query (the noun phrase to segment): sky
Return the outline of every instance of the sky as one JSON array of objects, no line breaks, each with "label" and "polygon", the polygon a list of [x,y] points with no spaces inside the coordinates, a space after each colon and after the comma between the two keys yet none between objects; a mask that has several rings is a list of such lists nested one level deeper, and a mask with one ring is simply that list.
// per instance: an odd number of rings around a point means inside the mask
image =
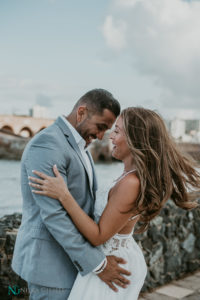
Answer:
[{"label": "sky", "polygon": [[176,117],[188,119],[200,119],[200,16],[200,0],[104,0],[98,1],[86,0],[82,1],[54,0],[0,0],[0,114],[28,114],[30,108],[36,104],[48,107],[50,117],[55,118],[61,114],[68,114],[75,103],[85,92],[94,88],[103,88],[108,90],[120,101],[122,108],[130,106],[141,106],[156,110],[166,119],[172,119]]}]

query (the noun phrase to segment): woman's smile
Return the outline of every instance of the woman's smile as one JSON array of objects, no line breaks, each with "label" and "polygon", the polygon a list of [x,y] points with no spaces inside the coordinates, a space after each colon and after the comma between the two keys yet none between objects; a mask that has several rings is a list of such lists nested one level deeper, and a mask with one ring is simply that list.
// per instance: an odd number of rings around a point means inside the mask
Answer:
[{"label": "woman's smile", "polygon": [[130,150],[128,146],[127,141],[124,130],[123,125],[123,121],[121,117],[120,116],[117,120],[114,131],[111,133],[110,138],[112,141],[113,147],[112,152],[112,156],[116,158],[116,159],[123,160],[128,156],[130,155]]}]

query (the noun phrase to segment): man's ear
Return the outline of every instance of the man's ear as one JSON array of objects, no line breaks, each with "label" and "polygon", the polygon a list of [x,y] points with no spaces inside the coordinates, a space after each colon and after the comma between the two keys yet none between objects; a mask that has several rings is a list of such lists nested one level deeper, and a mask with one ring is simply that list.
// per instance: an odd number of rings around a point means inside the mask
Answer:
[{"label": "man's ear", "polygon": [[87,118],[87,114],[88,115],[86,106],[79,106],[76,113],[77,122],[79,123],[83,121],[83,120]]}]

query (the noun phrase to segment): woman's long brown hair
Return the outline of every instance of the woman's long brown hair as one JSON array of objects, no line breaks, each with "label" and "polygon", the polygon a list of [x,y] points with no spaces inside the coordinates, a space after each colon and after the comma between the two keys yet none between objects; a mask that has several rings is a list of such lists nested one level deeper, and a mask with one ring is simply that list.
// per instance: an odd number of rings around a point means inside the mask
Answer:
[{"label": "woman's long brown hair", "polygon": [[148,228],[149,222],[156,216],[157,216],[165,203],[170,198],[174,201],[176,205],[184,209],[191,209],[199,206],[195,200],[195,194],[190,190],[200,190],[200,175],[196,169],[195,163],[189,158],[179,151],[175,143],[169,134],[161,117],[154,111],[138,107],[131,107],[122,111],[121,115],[128,144],[133,155],[133,159],[140,182],[140,193],[134,205],[133,211],[137,211],[141,216],[140,220],[143,224],[138,232],[141,232]]}]

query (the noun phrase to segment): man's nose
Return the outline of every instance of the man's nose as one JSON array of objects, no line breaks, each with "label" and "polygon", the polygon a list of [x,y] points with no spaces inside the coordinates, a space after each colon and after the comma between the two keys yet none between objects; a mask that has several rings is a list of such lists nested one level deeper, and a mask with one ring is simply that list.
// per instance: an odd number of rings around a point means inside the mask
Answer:
[{"label": "man's nose", "polygon": [[104,132],[98,132],[100,133],[96,134],[97,138],[100,140],[102,140],[104,135]]}]

